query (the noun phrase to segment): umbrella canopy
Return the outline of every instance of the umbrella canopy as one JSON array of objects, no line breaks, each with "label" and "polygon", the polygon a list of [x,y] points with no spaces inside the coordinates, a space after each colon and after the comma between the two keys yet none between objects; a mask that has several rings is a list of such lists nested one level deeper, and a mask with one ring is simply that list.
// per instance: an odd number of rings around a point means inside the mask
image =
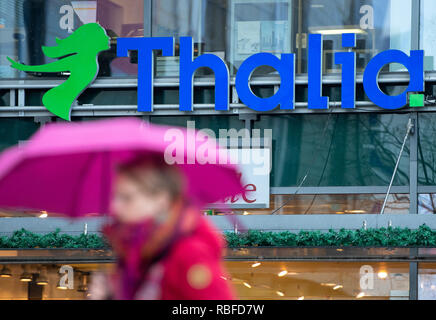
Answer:
[{"label": "umbrella canopy", "polygon": [[[195,141],[198,132],[194,130],[154,125],[135,118],[114,119],[74,123],[60,123],[48,124],[40,130],[25,144],[7,149],[0,157],[0,208],[18,210],[42,210],[74,217],[79,217],[91,214],[108,214],[112,183],[117,165],[152,155],[178,157],[177,165],[184,175],[186,184],[183,195],[199,206],[203,206],[243,192],[243,188],[237,173],[237,167],[229,162],[227,151],[219,147],[214,139],[204,139],[200,143]],[[201,148],[203,155],[207,153],[208,163],[203,160],[198,160],[198,152]]]}]

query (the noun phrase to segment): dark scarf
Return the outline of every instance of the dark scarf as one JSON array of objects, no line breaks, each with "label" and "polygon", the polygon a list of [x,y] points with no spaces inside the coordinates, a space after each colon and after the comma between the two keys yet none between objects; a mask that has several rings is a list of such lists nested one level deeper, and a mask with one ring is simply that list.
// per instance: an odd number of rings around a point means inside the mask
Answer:
[{"label": "dark scarf", "polygon": [[117,221],[105,226],[103,229],[104,234],[110,242],[118,257],[117,269],[120,279],[119,283],[121,287],[116,294],[118,299],[125,300],[131,300],[135,298],[136,293],[146,278],[151,266],[165,257],[168,253],[173,245],[182,237],[193,231],[194,225],[192,222],[197,220],[198,211],[192,208],[185,207],[181,209],[176,209],[170,214],[165,222],[159,224],[158,219],[150,218],[140,223],[130,224],[124,224]]}]

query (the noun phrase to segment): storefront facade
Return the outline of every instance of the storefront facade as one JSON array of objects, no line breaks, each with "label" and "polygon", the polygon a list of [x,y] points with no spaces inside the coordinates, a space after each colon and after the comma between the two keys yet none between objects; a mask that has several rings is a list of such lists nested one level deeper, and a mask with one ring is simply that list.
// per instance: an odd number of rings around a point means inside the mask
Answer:
[{"label": "storefront facade", "polygon": [[[435,211],[436,169],[434,142],[436,113],[436,41],[435,32],[436,5],[433,0],[110,0],[84,1],[49,0],[4,0],[0,4],[0,149],[23,142],[43,124],[62,120],[49,113],[42,103],[43,93],[65,81],[68,74],[27,73],[12,69],[6,57],[31,65],[41,65],[54,61],[43,54],[40,46],[54,46],[56,37],[66,38],[82,25],[91,22],[99,22],[111,38],[111,49],[98,55],[100,68],[98,78],[79,96],[71,114],[73,122],[109,117],[136,116],[154,123],[210,129],[217,137],[222,129],[260,133],[262,148],[269,144],[271,155],[271,171],[266,191],[269,201],[255,204],[247,203],[233,206],[234,211],[251,228],[273,230],[280,224],[282,230],[319,230],[347,228],[400,226],[413,228],[422,223],[432,224]],[[226,262],[242,298],[322,299],[327,298],[433,298],[435,268],[432,256],[420,259],[418,255],[402,253],[393,261],[380,255],[373,259],[365,253],[351,254],[352,262],[337,257],[325,260],[324,254],[309,252],[312,260],[307,262],[296,252],[289,253],[261,261],[267,254],[235,258],[229,253]],[[373,57],[390,50],[399,50],[409,55],[411,50],[423,50],[424,88],[423,106],[411,106],[409,98],[403,108],[391,110],[377,106],[367,95],[363,82],[365,70]],[[293,111],[278,108],[268,111],[256,111],[244,104],[238,94],[236,76],[243,62],[261,51],[278,57],[285,53],[294,53],[295,101]],[[192,37],[194,57],[210,53],[225,61],[229,71],[229,110],[216,110],[216,80],[211,69],[199,68],[193,82],[193,111],[180,111],[180,37]],[[128,57],[117,56],[117,38],[171,37],[175,40],[174,56],[163,56],[157,51],[154,57],[153,112],[138,112],[138,53],[132,50]],[[322,95],[329,98],[329,109],[315,109],[309,102],[309,35],[322,35]],[[355,108],[342,108],[343,71],[335,58],[337,52],[356,52],[356,74]],[[381,90],[391,96],[400,95],[409,85],[409,71],[404,65],[393,63],[382,67],[378,82]],[[251,74],[251,89],[257,97],[271,97],[280,90],[281,78],[273,67],[261,66]],[[10,268],[12,274],[20,274],[22,262],[6,256],[0,262]],[[362,272],[374,274],[374,291],[361,289]],[[81,272],[86,275],[95,269],[99,259],[83,258]],[[357,36],[353,48],[344,48],[341,36],[351,32]],[[61,260],[48,267],[48,272],[55,273],[64,264],[76,264],[81,261]],[[44,257],[31,261],[31,267],[36,270],[47,263]],[[5,298],[25,298],[23,291],[0,297]],[[373,222],[383,210],[384,222]],[[209,215],[221,215],[219,210],[210,208]],[[394,171],[395,175],[386,202],[383,206]],[[281,269],[289,271],[283,278],[278,276]],[[45,298],[66,298],[52,293]],[[321,228],[319,221],[333,221]],[[0,286],[11,280],[0,278]],[[85,294],[68,298],[85,298]],[[373,269],[360,269],[368,265]]]}]

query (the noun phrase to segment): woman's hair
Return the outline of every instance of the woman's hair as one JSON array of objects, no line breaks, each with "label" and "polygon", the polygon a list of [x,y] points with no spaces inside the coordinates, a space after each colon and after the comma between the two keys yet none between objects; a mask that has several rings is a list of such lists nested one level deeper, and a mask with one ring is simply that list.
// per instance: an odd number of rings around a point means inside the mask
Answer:
[{"label": "woman's hair", "polygon": [[166,192],[171,196],[171,201],[175,201],[182,195],[183,189],[183,179],[182,174],[177,166],[166,164],[163,157],[155,156],[150,156],[144,159],[140,159],[118,166],[118,173],[131,179],[137,183],[143,191],[152,194],[157,194],[162,192]]}]

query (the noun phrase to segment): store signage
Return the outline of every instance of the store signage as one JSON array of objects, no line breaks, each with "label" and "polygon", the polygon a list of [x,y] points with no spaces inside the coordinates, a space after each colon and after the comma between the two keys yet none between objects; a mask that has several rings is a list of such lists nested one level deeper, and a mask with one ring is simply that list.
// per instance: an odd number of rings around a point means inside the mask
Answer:
[{"label": "store signage", "polygon": [[[228,149],[228,152],[231,158],[237,160],[236,162],[240,171],[239,175],[243,186],[246,191],[244,195],[239,195],[225,199],[225,207],[227,206],[233,209],[253,209],[270,208],[270,180],[271,158],[271,148],[243,148],[241,149]],[[222,207],[222,204],[216,204],[210,208]],[[260,158],[262,161],[258,162]]]},{"label": "store signage", "polygon": [[88,23],[80,27],[71,35],[64,39],[55,38],[57,45],[52,47],[43,46],[42,51],[46,57],[59,59],[54,62],[42,65],[32,66],[19,63],[8,57],[12,67],[21,71],[51,73],[69,73],[68,79],[60,85],[47,91],[42,98],[43,105],[51,112],[61,118],[66,120],[70,120],[70,114],[73,103],[79,96],[94,80],[98,74],[99,66],[97,59],[99,53],[110,48],[109,39],[104,28],[96,23]]},{"label": "store signage", "polygon": [[[13,68],[24,71],[41,72],[66,72],[70,76],[64,83],[48,91],[43,97],[43,105],[54,114],[66,120],[70,120],[70,112],[73,103],[83,91],[94,79],[98,72],[98,63],[96,58],[99,52],[109,49],[109,40],[103,28],[98,23],[89,23],[81,26],[68,37],[64,39],[56,39],[57,47],[42,47],[45,56],[60,59],[47,65],[29,66],[18,63],[9,58]],[[370,60],[363,74],[363,86],[366,94],[371,101],[382,108],[392,110],[404,107],[407,103],[408,93],[412,92],[410,106],[424,106],[423,94],[414,94],[424,91],[424,52],[420,50],[411,50],[410,55],[398,50],[388,50],[379,53]],[[235,79],[235,87],[240,100],[249,108],[256,111],[270,111],[278,107],[282,110],[293,110],[295,106],[295,54],[283,53],[279,57],[270,53],[257,53],[247,58],[240,66]],[[228,67],[223,59],[213,54],[205,54],[194,58],[193,41],[192,37],[180,37],[180,66],[179,111],[193,111],[193,77],[198,68],[207,67],[213,70],[215,75],[215,111],[229,111],[229,91],[230,79]],[[171,37],[141,37],[137,38],[117,38],[117,56],[127,58],[129,50],[136,50],[138,54],[138,112],[153,112],[153,78],[154,72],[153,51],[160,51],[163,56],[174,56],[175,40]],[[329,109],[329,98],[322,95],[322,69],[323,43],[321,34],[310,34],[308,50],[308,109]],[[334,52],[335,63],[342,66],[342,90],[341,107],[345,109],[355,109],[356,91],[356,53],[350,50],[346,52]],[[395,96],[386,95],[379,87],[378,76],[383,67],[391,63],[403,64],[409,70],[410,80],[407,90]],[[273,67],[281,77],[280,87],[272,97],[260,98],[253,93],[250,86],[251,75],[256,68],[267,65]],[[342,34],[342,46],[346,49],[356,48],[356,34]]]},{"label": "store signage", "polygon": [[[241,65],[236,75],[235,84],[236,90],[240,99],[247,107],[257,111],[271,111],[279,106],[281,110],[293,110],[295,106],[295,54],[287,53],[281,54],[280,58],[270,53],[257,53],[247,58]],[[364,72],[363,79],[363,86],[366,94],[372,102],[382,108],[392,110],[404,107],[407,103],[408,92],[424,92],[424,50],[411,50],[410,55],[398,50],[388,50],[379,53],[370,60]],[[229,85],[230,79],[227,65],[221,58],[213,54],[204,54],[196,58],[193,57],[193,41],[191,37],[180,37],[180,78],[179,111],[193,111],[193,79],[197,68],[207,67],[213,70],[215,75],[215,110],[222,111],[229,111]],[[128,55],[128,50],[138,50],[138,111],[153,112],[153,51],[160,50],[163,56],[174,56],[174,38],[168,37],[155,37],[153,38],[120,38],[117,42],[117,55],[123,57]],[[310,34],[308,52],[308,109],[329,109],[329,98],[322,95],[322,69],[323,43],[321,34]],[[334,53],[335,63],[342,66],[342,108],[349,109],[355,108],[356,92],[356,53],[351,51]],[[387,95],[380,89],[378,80],[379,74],[383,67],[391,63],[398,63],[403,65],[409,70],[410,80],[408,88],[401,94],[394,96]],[[250,87],[250,79],[254,70],[261,66],[271,66],[277,71],[281,79],[280,89],[272,96],[267,98],[260,98],[253,93]],[[342,34],[342,46],[347,49],[356,48],[356,34]]]}]

